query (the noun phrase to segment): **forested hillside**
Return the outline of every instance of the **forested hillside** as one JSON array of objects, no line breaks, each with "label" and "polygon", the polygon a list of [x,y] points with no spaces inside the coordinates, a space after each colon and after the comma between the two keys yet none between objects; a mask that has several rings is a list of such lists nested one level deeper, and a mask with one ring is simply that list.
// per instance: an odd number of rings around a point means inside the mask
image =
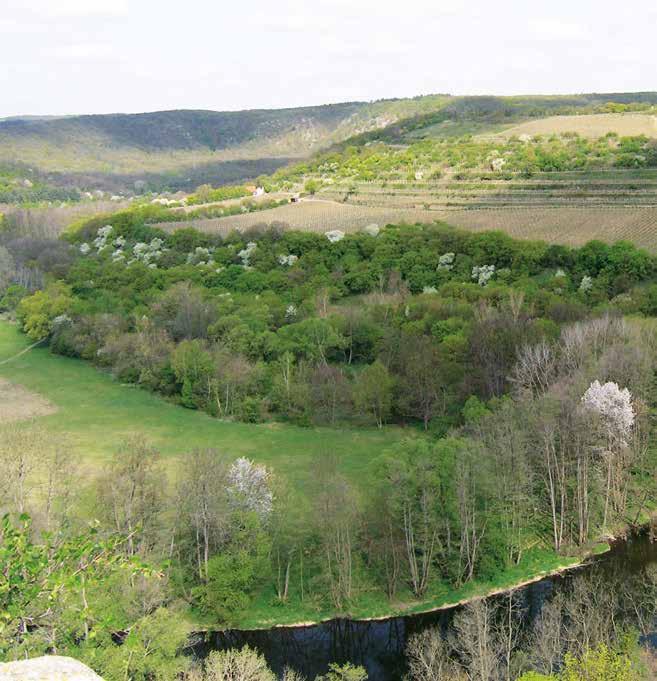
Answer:
[{"label": "forested hillside", "polygon": [[118,191],[134,190],[134,182],[146,183],[148,189],[192,189],[203,183],[225,184],[272,172],[278,167],[347,140],[359,145],[375,140],[404,144],[425,137],[451,137],[474,132],[495,130],[502,126],[550,115],[593,113],[603,111],[645,110],[657,102],[656,93],[632,93],[534,97],[452,97],[445,95],[431,95],[407,99],[355,102],[293,109],[226,112],[181,110],[150,113],[31,118],[27,117],[0,120],[0,161],[26,163],[34,169],[48,172],[52,181],[61,186]]},{"label": "forested hillside", "polygon": [[[406,100],[387,100],[371,103],[358,102],[292,109],[226,112],[184,110],[141,114],[117,114],[46,119],[16,119],[0,121],[0,160],[22,162],[52,173],[62,183],[95,183],[102,188],[131,187],[136,180],[148,181],[154,186],[184,187],[191,189],[206,181],[229,182],[271,171],[291,158],[304,157],[319,149],[358,133],[385,126],[401,118],[441,108],[448,98],[444,96],[429,96]],[[231,173],[231,166],[242,163],[240,174]]]}]

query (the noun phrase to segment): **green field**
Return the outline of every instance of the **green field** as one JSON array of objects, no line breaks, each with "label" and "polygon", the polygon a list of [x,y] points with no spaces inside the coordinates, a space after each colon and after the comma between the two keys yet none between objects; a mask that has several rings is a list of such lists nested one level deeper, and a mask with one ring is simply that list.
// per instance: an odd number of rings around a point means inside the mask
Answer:
[{"label": "green field", "polygon": [[[38,418],[38,422],[50,432],[63,437],[80,456],[85,469],[92,474],[105,462],[125,439],[136,434],[143,435],[171,464],[195,447],[212,447],[232,457],[245,456],[265,464],[299,488],[310,478],[313,458],[326,452],[340,455],[343,472],[354,480],[360,479],[373,459],[403,435],[401,430],[305,428],[282,424],[247,424],[221,421],[199,412],[182,408],[143,390],[117,383],[112,377],[81,361],[51,354],[47,348],[36,348],[0,366],[0,377],[23,386],[49,400],[58,409],[55,414]],[[14,325],[0,320],[0,363],[28,347],[28,341]]]}]

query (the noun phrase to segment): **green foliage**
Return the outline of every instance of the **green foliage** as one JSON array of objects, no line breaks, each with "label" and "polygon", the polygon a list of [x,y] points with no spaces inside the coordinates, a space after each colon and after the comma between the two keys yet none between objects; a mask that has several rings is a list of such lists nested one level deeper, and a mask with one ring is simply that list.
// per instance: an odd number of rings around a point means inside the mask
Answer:
[{"label": "green foliage", "polygon": [[366,413],[370,413],[374,418],[378,426],[381,427],[390,414],[392,403],[394,380],[383,363],[378,360],[369,365],[359,374],[354,387],[354,401],[357,408]]},{"label": "green foliage", "polygon": [[270,539],[263,529],[257,516],[253,513],[239,513],[233,519],[233,529],[229,543],[216,555],[209,560],[207,572],[207,583],[196,588],[195,593],[202,611],[215,617],[221,622],[230,623],[240,613],[246,609],[253,594],[253,590],[262,578],[270,547]]},{"label": "green foliage", "polygon": [[171,364],[177,380],[182,385],[181,396],[181,403],[187,408],[198,408],[207,403],[210,383],[213,373],[213,365],[211,355],[204,349],[203,342],[196,340],[187,340],[180,343],[176,348],[171,359]]},{"label": "green foliage", "polygon": [[314,362],[326,362],[329,356],[346,345],[346,341],[342,335],[336,331],[330,321],[325,319],[311,318],[282,327],[278,332],[276,341],[279,353],[289,352],[299,358],[304,358]]},{"label": "green foliage", "polygon": [[[37,291],[33,295],[21,298],[17,308],[17,317],[22,329],[32,341],[47,339],[53,332],[53,326],[58,317],[64,316],[72,310],[74,303],[69,286],[59,282],[49,285],[44,291]],[[17,290],[13,295],[20,294]]]},{"label": "green foliage", "polygon": [[584,679],[588,681],[640,681],[641,676],[627,656],[610,648],[605,643],[592,650],[588,650],[579,658],[570,655],[566,655],[564,667],[560,676],[560,681],[580,681]]},{"label": "green foliage", "polygon": [[170,608],[159,608],[154,612],[141,618],[133,624],[124,640],[118,646],[110,640],[95,641],[75,650],[74,654],[96,670],[107,681],[123,681],[127,678],[136,681],[166,681],[177,678],[190,667],[190,659],[182,654],[190,632],[189,626],[182,615],[174,606]]},{"label": "green foliage", "polygon": [[368,677],[366,670],[362,667],[347,663],[343,665],[333,663],[329,665],[329,671],[323,676],[317,677],[316,681],[367,681]]},{"label": "green foliage", "polygon": [[21,300],[28,295],[28,291],[23,286],[16,284],[12,284],[4,291],[4,295],[0,299],[0,312],[12,312],[16,310]]},{"label": "green foliage", "polygon": [[0,532],[0,655],[18,657],[22,654],[36,655],[42,654],[54,645],[63,646],[78,639],[88,640],[103,633],[92,629],[93,623],[102,619],[93,602],[85,596],[119,570],[129,570],[133,575],[146,569],[138,563],[127,561],[121,551],[122,537],[101,538],[94,527],[81,534],[70,537],[57,537],[46,533],[43,543],[33,541],[30,517],[22,514],[16,522],[8,515],[4,515]]}]

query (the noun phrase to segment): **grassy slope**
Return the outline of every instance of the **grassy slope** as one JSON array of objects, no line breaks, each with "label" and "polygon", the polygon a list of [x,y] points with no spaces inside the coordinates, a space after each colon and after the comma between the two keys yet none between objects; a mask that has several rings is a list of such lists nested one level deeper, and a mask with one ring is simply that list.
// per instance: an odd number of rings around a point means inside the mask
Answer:
[{"label": "grassy slope", "polygon": [[[65,436],[82,458],[84,465],[93,471],[114,452],[123,439],[133,434],[143,434],[170,461],[195,447],[212,447],[234,456],[245,455],[270,466],[300,489],[308,479],[313,458],[317,454],[332,452],[341,455],[344,472],[355,480],[361,478],[371,460],[402,436],[401,430],[302,428],[280,424],[255,425],[220,421],[204,414],[171,404],[148,392],[119,384],[110,377],[82,361],[53,355],[46,348],[37,348],[5,364],[0,364],[0,376],[38,393],[52,402],[58,409],[57,413],[39,420],[50,432]],[[0,322],[0,362],[26,348],[28,342],[15,326],[5,322]]]},{"label": "grassy slope", "polygon": [[627,113],[623,114],[601,114],[570,116],[555,116],[526,122],[503,130],[496,136],[502,139],[527,134],[531,136],[540,135],[558,135],[568,133],[576,133],[583,137],[594,138],[601,137],[611,132],[615,133],[621,136],[635,136],[644,135],[648,137],[657,137],[657,118],[654,114]]}]

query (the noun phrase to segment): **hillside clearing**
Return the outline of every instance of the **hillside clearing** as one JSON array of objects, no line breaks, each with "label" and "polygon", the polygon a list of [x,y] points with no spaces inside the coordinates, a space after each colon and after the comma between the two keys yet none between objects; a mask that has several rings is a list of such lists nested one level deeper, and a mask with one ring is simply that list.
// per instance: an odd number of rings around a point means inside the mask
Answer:
[{"label": "hillside clearing", "polygon": [[[644,135],[648,137],[657,137],[657,117],[652,115],[633,113],[624,114],[601,114],[562,116],[554,116],[526,122],[501,131],[492,137],[506,139],[514,136],[527,135],[532,136],[571,133],[576,133],[584,137],[593,138],[601,137],[610,132],[623,136],[631,136]],[[490,135],[484,135],[481,137],[491,137]]]},{"label": "hillside clearing", "polygon": [[[143,390],[119,384],[109,376],[82,361],[51,354],[47,348],[38,347],[0,367],[0,378],[25,387],[16,396],[20,410],[27,411],[34,406],[34,392],[58,411],[33,415],[36,421],[54,436],[63,437],[80,457],[86,469],[92,471],[103,465],[126,438],[142,434],[174,467],[177,458],[195,447],[214,448],[232,457],[246,456],[270,466],[305,495],[310,493],[308,482],[315,457],[330,453],[340,456],[343,472],[355,480],[362,479],[371,461],[403,435],[399,429],[302,428],[279,423],[255,424],[221,421],[200,412],[179,407]],[[30,344],[14,325],[0,321],[0,359],[14,356]]]}]

